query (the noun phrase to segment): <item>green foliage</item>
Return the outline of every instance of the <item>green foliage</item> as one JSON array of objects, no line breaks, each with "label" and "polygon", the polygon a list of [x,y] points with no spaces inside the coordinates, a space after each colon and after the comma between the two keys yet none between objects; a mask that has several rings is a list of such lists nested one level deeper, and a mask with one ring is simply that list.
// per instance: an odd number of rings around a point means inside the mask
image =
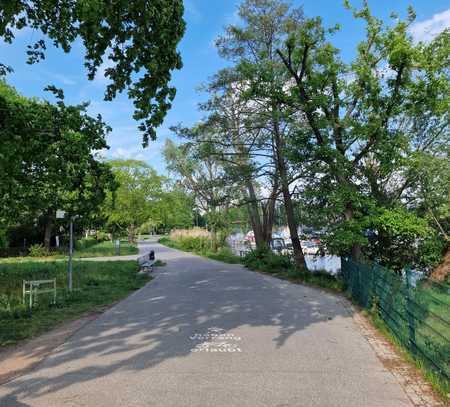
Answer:
[{"label": "green foliage", "polygon": [[34,244],[29,247],[29,256],[32,257],[42,257],[49,256],[50,254],[46,248],[43,245],[39,244]]},{"label": "green foliage", "polygon": [[364,229],[360,222],[353,220],[343,221],[332,226],[324,237],[323,242],[330,253],[342,256],[348,255],[348,254],[355,243],[364,248],[368,247],[368,239],[363,234]]},{"label": "green foliage", "polygon": [[0,249],[4,249],[8,247],[9,243],[9,241],[7,237],[7,232],[6,228],[2,228],[0,224]]},{"label": "green foliage", "polygon": [[231,264],[237,264],[241,263],[241,258],[232,254],[231,250],[226,247],[219,247],[217,251],[212,251],[212,242],[210,238],[198,236],[197,237],[189,236],[182,236],[184,237],[172,238],[164,237],[159,240],[160,243],[173,248],[194,253],[209,258]]},{"label": "green foliage", "polygon": [[215,260],[221,261],[225,263],[232,264],[239,264],[243,261],[242,260],[239,256],[234,255],[230,249],[226,247],[222,247],[217,250],[217,252],[211,252],[201,253],[206,257]]},{"label": "green foliage", "polygon": [[[364,22],[367,37],[358,44],[355,60],[347,64],[341,56],[341,51],[332,45],[332,35],[336,29],[325,29],[320,18],[308,18],[300,25],[294,26],[285,44],[278,49],[277,53],[293,86],[287,87],[283,99],[293,108],[296,129],[288,141],[288,155],[296,171],[308,179],[300,193],[303,213],[314,213],[317,227],[325,227],[328,235],[325,240],[330,250],[336,253],[358,255],[362,248],[366,255],[383,255],[383,261],[397,268],[413,259],[407,252],[409,246],[424,238],[426,217],[434,218],[434,228],[442,234],[446,224],[445,215],[448,211],[448,142],[449,84],[448,80],[449,30],[445,30],[429,43],[415,43],[407,29],[416,16],[411,12],[405,21],[397,20],[390,25],[373,16],[366,1],[360,10],[351,9],[355,18]],[[369,227],[378,227],[380,235],[374,246],[365,238]],[[270,87],[255,84],[258,93],[271,92]],[[436,238],[437,232],[427,231],[428,235]],[[419,261],[428,262],[435,255]]]},{"label": "green foliage", "polygon": [[106,217],[109,229],[114,234],[122,234],[127,233],[131,239],[134,239],[138,227],[148,220],[151,209],[152,201],[159,199],[162,192],[162,187],[163,177],[159,176],[154,169],[148,166],[145,162],[134,160],[117,160],[108,162],[119,186],[115,193],[109,195],[105,203],[103,210]]},{"label": "green foliage", "polygon": [[135,160],[114,160],[109,163],[119,186],[117,190],[109,195],[103,207],[103,213],[107,220],[107,228],[114,234],[128,234],[130,240],[134,240],[137,233],[151,233],[168,230],[177,227],[187,227],[192,226],[192,200],[187,194],[172,183],[164,176],[158,175],[156,171],[144,162]]},{"label": "green foliage", "polygon": [[76,241],[75,240],[74,249],[77,250],[84,250],[93,246],[97,244],[98,243],[97,239],[96,239],[92,237],[87,237],[89,238],[83,238]]},{"label": "green foliage", "polygon": [[253,270],[263,271],[269,273],[279,273],[292,272],[295,268],[289,256],[279,255],[275,254],[271,251],[267,249],[256,249],[247,254],[243,260],[244,265],[249,268]]},{"label": "green foliage", "polygon": [[[226,205],[231,200],[230,191],[231,189],[227,182],[224,166],[215,156],[214,147],[207,143],[187,142],[178,146],[167,138],[163,152],[167,165],[168,170],[179,177],[181,183],[186,190],[195,195],[196,203],[205,213],[212,227],[217,230],[221,227],[222,221],[222,214],[218,209]],[[186,139],[196,140],[202,134],[209,131],[202,127],[195,127],[191,129],[183,128],[173,128],[177,135]]]},{"label": "green foliage", "polygon": [[[143,133],[144,144],[156,137],[156,128],[161,125],[175,95],[175,89],[169,86],[171,71],[182,67],[181,57],[177,50],[177,45],[184,33],[183,4],[182,0],[164,0],[117,2],[113,3],[103,0],[76,0],[69,2],[59,2],[55,13],[55,2],[49,2],[19,0],[2,4],[1,8],[0,35],[7,43],[14,41],[15,33],[27,27],[31,27],[40,38],[27,47],[28,63],[34,63],[44,59],[47,39],[67,53],[75,41],[79,41],[85,46],[85,63],[89,79],[93,80],[104,63],[108,65],[104,73],[105,77],[110,80],[105,90],[105,100],[113,100],[119,92],[126,90],[130,99],[134,100],[135,111],[133,117],[140,122],[139,128]],[[0,73],[4,73],[10,68],[0,63]]]},{"label": "green foliage", "polygon": [[[74,283],[75,291],[70,294],[67,290],[67,262],[61,261],[26,261],[0,264],[0,327],[0,347],[11,344],[47,331],[61,322],[79,317],[85,313],[100,310],[106,306],[123,298],[130,292],[139,288],[147,282],[148,278],[137,274],[138,266],[135,261],[105,262],[74,262]],[[22,303],[22,280],[54,279],[57,281],[57,306],[50,305],[50,297],[43,294],[39,297],[37,306],[30,312]]]},{"label": "green foliage", "polygon": [[110,238],[109,234],[103,231],[101,231],[97,230],[95,236],[95,240],[98,242],[102,242],[110,240]]},{"label": "green foliage", "polygon": [[121,256],[138,254],[139,251],[136,245],[128,242],[129,241],[120,241],[120,245],[118,249],[114,241],[106,241],[100,242],[93,240],[88,239],[84,246],[80,246],[74,253],[74,257],[79,258],[103,257],[106,256]]},{"label": "green foliage", "polygon": [[0,81],[0,168],[0,223],[8,225],[27,222],[32,223],[43,219],[46,224],[53,226],[56,209],[63,209],[69,214],[76,214],[87,218],[96,211],[105,198],[106,191],[114,189],[115,184],[109,167],[97,160],[93,151],[102,149],[106,147],[105,137],[109,129],[100,117],[92,118],[87,113],[87,104],[69,106],[65,104],[61,92],[53,87],[48,89],[57,94],[57,105],[43,101],[23,97],[4,82]]},{"label": "green foliage", "polygon": [[407,266],[418,266],[422,268],[428,268],[437,264],[441,259],[444,246],[444,241],[438,235],[434,229],[430,227],[426,220],[418,216],[414,213],[403,208],[398,208],[394,209],[383,209],[379,210],[377,216],[373,218],[372,226],[377,232],[377,239],[371,247],[371,254],[374,259],[384,265],[388,265],[396,270],[401,270]]},{"label": "green foliage", "polygon": [[210,238],[204,237],[194,237],[186,236],[177,238],[174,242],[177,248],[181,250],[197,252],[205,252],[211,250],[212,243]]}]

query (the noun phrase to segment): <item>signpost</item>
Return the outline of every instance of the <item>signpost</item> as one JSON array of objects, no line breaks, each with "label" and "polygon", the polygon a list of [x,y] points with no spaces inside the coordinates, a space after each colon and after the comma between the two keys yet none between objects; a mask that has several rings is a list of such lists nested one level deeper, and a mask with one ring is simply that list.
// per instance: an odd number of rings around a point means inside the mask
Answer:
[{"label": "signpost", "polygon": [[[70,232],[69,245],[69,251],[68,272],[68,285],[69,291],[72,291],[73,284],[72,281],[72,272],[73,244],[73,223],[74,217],[70,215],[69,234]],[[56,210],[56,218],[59,219],[63,219],[66,215],[65,211],[60,210]]]},{"label": "signpost", "polygon": [[71,215],[70,220],[70,224],[69,228],[70,232],[69,247],[69,253],[68,272],[68,284],[69,292],[73,291],[72,290],[72,267],[73,247],[73,218]]}]

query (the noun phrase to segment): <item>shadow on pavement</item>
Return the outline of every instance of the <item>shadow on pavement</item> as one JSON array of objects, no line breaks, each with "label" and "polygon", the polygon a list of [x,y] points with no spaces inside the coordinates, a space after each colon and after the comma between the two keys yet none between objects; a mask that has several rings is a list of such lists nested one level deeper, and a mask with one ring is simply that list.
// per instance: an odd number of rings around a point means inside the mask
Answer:
[{"label": "shadow on pavement", "polygon": [[310,326],[339,316],[348,317],[347,312],[334,296],[301,286],[297,286],[244,270],[241,266],[224,264],[190,255],[153,243],[146,243],[145,249],[154,249],[158,258],[167,262],[167,266],[157,271],[157,279],[119,304],[79,331],[51,355],[33,372],[4,385],[0,395],[7,395],[0,402],[0,406],[27,406],[17,399],[43,396],[73,385],[109,376],[118,372],[133,372],[157,366],[175,359],[191,356],[193,344],[188,338],[196,333],[203,333],[213,326],[229,331],[247,327],[261,327],[274,330],[273,343],[268,345],[280,350],[292,335]]}]

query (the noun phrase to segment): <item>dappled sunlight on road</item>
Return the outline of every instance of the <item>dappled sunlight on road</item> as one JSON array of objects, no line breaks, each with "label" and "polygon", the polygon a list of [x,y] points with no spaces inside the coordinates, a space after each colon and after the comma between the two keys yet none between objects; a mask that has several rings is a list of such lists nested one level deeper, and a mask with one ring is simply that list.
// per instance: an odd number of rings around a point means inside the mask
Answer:
[{"label": "dappled sunlight on road", "polygon": [[[118,405],[131,405],[133,400],[160,400],[155,405],[183,405],[179,394],[173,396],[173,402],[164,403],[164,394],[186,385],[186,375],[198,377],[224,377],[229,374],[242,375],[242,385],[251,387],[254,380],[263,381],[275,395],[286,387],[274,388],[269,378],[278,376],[278,372],[292,372],[295,382],[308,371],[320,376],[320,381],[346,374],[349,380],[357,382],[371,373],[369,369],[383,370],[376,362],[375,356],[367,357],[368,345],[356,331],[351,318],[340,298],[322,291],[289,283],[249,271],[238,265],[229,265],[189,255],[152,243],[145,246],[155,250],[157,258],[167,262],[167,267],[157,268],[155,279],[146,286],[79,331],[68,341],[60,347],[32,373],[17,379],[0,388],[0,406],[20,406],[18,399],[32,406],[57,406],[74,396],[77,401],[73,405],[109,406]],[[190,338],[200,338],[215,328],[221,335],[197,342]],[[376,384],[362,379],[362,388],[372,393]],[[349,390],[337,390],[343,400],[351,399]],[[141,389],[133,395],[127,392],[131,385]],[[219,398],[226,397],[226,391],[221,389]],[[148,389],[142,393],[142,386]]]}]

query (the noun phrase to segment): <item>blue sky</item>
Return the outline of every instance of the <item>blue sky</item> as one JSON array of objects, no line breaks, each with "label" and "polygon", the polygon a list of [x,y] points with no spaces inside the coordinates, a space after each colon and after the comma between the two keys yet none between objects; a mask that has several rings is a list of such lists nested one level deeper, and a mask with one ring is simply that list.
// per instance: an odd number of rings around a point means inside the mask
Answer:
[{"label": "blue sky", "polygon": [[[12,45],[0,43],[0,61],[14,67],[14,73],[7,76],[7,81],[23,94],[27,96],[49,97],[42,89],[49,84],[53,84],[64,89],[68,103],[91,102],[90,113],[101,113],[103,118],[114,129],[107,141],[111,147],[106,157],[123,158],[135,158],[145,160],[160,172],[165,172],[165,166],[160,152],[166,137],[172,137],[169,127],[180,122],[186,125],[191,125],[200,119],[201,115],[197,110],[197,104],[205,97],[197,92],[198,86],[227,63],[220,59],[214,47],[214,40],[222,31],[224,26],[238,21],[236,9],[240,1],[234,0],[185,0],[185,17],[187,24],[187,29],[179,48],[182,55],[184,66],[182,70],[174,73],[173,84],[177,89],[177,95],[172,109],[167,116],[164,124],[158,131],[158,139],[145,149],[141,148],[141,137],[132,118],[133,106],[126,96],[122,95],[112,102],[103,102],[103,91],[107,82],[101,72],[94,81],[88,81],[83,65],[84,50],[79,42],[75,43],[71,53],[66,54],[48,44],[48,49],[45,61],[30,66],[25,63],[25,46],[41,38],[40,33],[27,30],[20,31]],[[370,0],[373,14],[388,21],[390,13],[394,10],[404,17],[408,5],[412,5],[417,14],[417,22],[412,29],[415,37],[426,40],[436,32],[450,25],[450,10],[448,0]],[[334,44],[341,49],[344,59],[351,59],[358,40],[362,38],[363,33],[361,24],[354,21],[351,15],[342,5],[341,0],[306,0],[292,2],[297,5],[302,4],[306,15],[310,17],[320,15],[328,26],[341,23],[342,29],[334,38]],[[361,3],[357,0],[352,0],[352,4],[357,5]]]}]

